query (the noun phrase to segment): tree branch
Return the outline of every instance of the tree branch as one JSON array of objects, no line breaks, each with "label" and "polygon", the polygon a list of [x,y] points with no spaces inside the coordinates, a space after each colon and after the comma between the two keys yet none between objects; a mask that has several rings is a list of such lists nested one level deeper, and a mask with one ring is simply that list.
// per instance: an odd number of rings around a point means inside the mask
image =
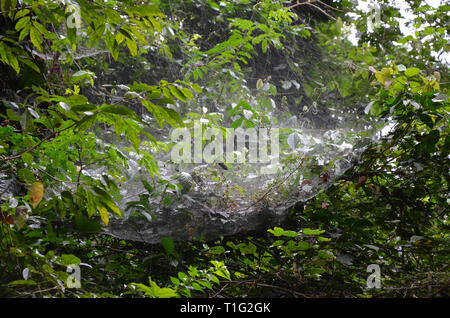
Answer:
[{"label": "tree branch", "polygon": [[50,134],[44,138],[39,142],[35,145],[29,148],[24,150],[21,152],[17,154],[3,159],[5,162],[8,161],[14,160],[19,158],[25,153],[30,152],[37,148],[38,147],[44,142],[55,136],[60,133],[73,127],[76,123],[73,123],[73,124],[65,128],[58,131],[54,132]]}]

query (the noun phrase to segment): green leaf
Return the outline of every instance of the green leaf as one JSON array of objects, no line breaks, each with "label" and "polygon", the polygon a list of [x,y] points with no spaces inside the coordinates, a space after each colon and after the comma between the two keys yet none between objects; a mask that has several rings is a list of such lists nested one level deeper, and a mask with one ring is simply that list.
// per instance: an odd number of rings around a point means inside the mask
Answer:
[{"label": "green leaf", "polygon": [[42,44],[43,40],[41,34],[37,28],[33,26],[30,29],[30,38],[34,46],[41,52],[43,52]]},{"label": "green leaf", "polygon": [[160,287],[154,282],[149,278],[150,287],[140,283],[133,283],[132,285],[138,288],[137,289],[137,290],[145,293],[145,295],[155,298],[171,298],[176,297],[178,296],[175,290],[174,290],[170,288],[162,288]]},{"label": "green leaf", "polygon": [[405,73],[406,76],[411,77],[412,77],[420,73],[420,69],[416,68],[407,68],[404,73]]},{"label": "green leaf", "polygon": [[176,97],[184,102],[187,102],[187,98],[186,97],[183,93],[178,87],[171,85],[169,85],[169,89],[172,94]]},{"label": "green leaf", "polygon": [[15,112],[12,110],[8,108],[7,107],[6,112],[7,116],[10,121],[20,121],[21,117]]},{"label": "green leaf", "polygon": [[91,86],[95,85],[94,84],[94,79],[95,75],[93,72],[81,70],[79,71],[78,71],[72,75],[72,83],[78,83],[83,82],[87,80],[91,83]]},{"label": "green leaf", "polygon": [[87,212],[89,217],[93,216],[95,213],[96,201],[94,196],[89,190],[87,191],[86,192],[86,198],[87,202],[86,206]]},{"label": "green leaf", "polygon": [[137,117],[136,113],[127,107],[126,106],[118,105],[113,105],[103,104],[101,108],[101,111],[104,113],[110,113],[118,115],[122,115],[127,116],[131,118],[135,118]]},{"label": "green leaf", "polygon": [[428,114],[422,113],[419,116],[420,120],[425,124],[431,129],[433,128],[434,124],[432,119]]},{"label": "green leaf", "polygon": [[29,28],[30,22],[30,18],[31,17],[28,16],[24,17],[17,22],[15,26],[15,30],[19,31],[20,30],[24,28],[28,25],[28,29]]},{"label": "green leaf", "polygon": [[23,285],[37,285],[37,283],[35,281],[31,280],[18,280],[8,283],[8,286]]},{"label": "green leaf", "polygon": [[92,188],[102,199],[103,200],[99,201],[115,213],[120,216],[122,216],[122,214],[120,210],[116,205],[113,200],[107,192],[96,186],[93,186]]},{"label": "green leaf", "polygon": [[153,17],[149,17],[149,19],[154,28],[159,32],[162,32],[162,28],[160,23],[155,19]]},{"label": "green leaf", "polygon": [[240,127],[242,124],[245,118],[246,117],[242,117],[236,120],[231,124],[231,128],[235,129]]},{"label": "green leaf", "polygon": [[164,118],[162,114],[160,109],[161,107],[150,102],[146,100],[142,100],[141,102],[148,111],[152,113],[155,119],[162,129],[163,127],[164,129]]},{"label": "green leaf", "polygon": [[173,127],[184,127],[185,124],[184,123],[179,113],[174,110],[170,108],[163,108],[165,112],[165,113],[169,116],[165,117],[167,122]]},{"label": "green leaf", "polygon": [[96,120],[97,115],[87,115],[89,116],[84,116],[82,119],[77,122],[75,129],[77,131],[85,131],[91,127],[94,123]]},{"label": "green leaf", "polygon": [[94,220],[88,218],[82,215],[79,215],[75,217],[75,223],[79,230],[84,233],[95,233],[100,232],[101,228],[101,224],[98,222]]},{"label": "green leaf", "polygon": [[325,232],[325,230],[321,230],[317,229],[315,230],[307,228],[306,228],[304,229],[303,230],[303,234],[306,235],[319,235]]},{"label": "green leaf", "polygon": [[226,252],[225,248],[219,245],[220,246],[215,246],[210,248],[208,251],[208,253],[214,254],[218,255],[223,254]]},{"label": "green leaf", "polygon": [[132,56],[137,56],[138,52],[138,48],[135,40],[133,39],[127,39],[126,42],[127,46],[129,49]]},{"label": "green leaf", "polygon": [[276,247],[280,246],[284,244],[284,241],[282,240],[276,240],[276,241],[272,243],[271,247]]},{"label": "green leaf", "polygon": [[154,5],[141,5],[136,8],[135,8],[134,12],[138,13],[139,15],[148,17],[161,15],[161,13],[158,7]]},{"label": "green leaf", "polygon": [[22,154],[22,161],[27,164],[30,165],[32,164],[33,156],[33,155],[27,152]]},{"label": "green leaf", "polygon": [[71,107],[71,110],[75,112],[84,112],[89,111],[93,112],[93,111],[97,110],[97,106],[92,104],[86,104],[82,105],[76,105]]},{"label": "green leaf", "polygon": [[26,24],[22,30],[21,31],[19,35],[19,41],[23,41],[25,38],[25,37],[29,35],[30,31],[30,26],[31,26],[30,24]]},{"label": "green leaf", "polygon": [[33,70],[37,72],[37,73],[41,73],[41,71],[37,65],[31,61],[26,59],[21,58],[20,61],[24,64],[31,68]]},{"label": "green leaf", "polygon": [[58,257],[57,261],[60,265],[67,266],[74,264],[75,265],[80,265],[81,261],[79,258],[71,254],[64,254],[59,257]]},{"label": "green leaf", "polygon": [[279,227],[274,227],[274,229],[270,229],[267,231],[271,233],[275,236],[280,237],[278,236],[296,237],[298,236],[298,233],[294,231],[286,231],[283,229]]},{"label": "green leaf", "polygon": [[16,75],[20,73],[20,69],[18,60],[15,54],[14,54],[9,46],[0,42],[0,57],[1,55],[3,61],[6,63],[16,71]]},{"label": "green leaf", "polygon": [[105,41],[107,45],[109,51],[114,60],[117,61],[119,54],[119,47],[118,43],[115,38],[111,36],[112,37],[105,37]]},{"label": "green leaf", "polygon": [[298,249],[302,251],[307,250],[311,248],[311,246],[308,242],[300,241],[297,245]]},{"label": "green leaf", "polygon": [[18,11],[14,18],[15,20],[19,19],[24,16],[28,14],[29,12],[30,14],[30,10],[28,9],[24,9],[19,11]]},{"label": "green leaf", "polygon": [[327,250],[319,250],[318,252],[318,256],[323,259],[327,261],[331,261],[335,258],[334,257],[333,253]]},{"label": "green leaf", "polygon": [[33,21],[33,25],[38,29],[41,34],[48,38],[51,34],[43,25],[36,21]]},{"label": "green leaf", "polygon": [[31,170],[23,168],[24,169],[19,169],[18,172],[19,178],[24,181],[28,184],[34,184],[32,183],[36,182],[36,178],[34,174]]},{"label": "green leaf", "polygon": [[109,215],[107,210],[103,205],[99,204],[97,205],[97,209],[99,212],[101,219],[105,225],[106,226],[108,226],[109,220]]},{"label": "green leaf", "polygon": [[161,239],[161,243],[166,253],[166,254],[170,255],[174,253],[175,249],[174,241],[170,238],[168,237],[164,237]]},{"label": "green leaf", "polygon": [[57,101],[60,102],[64,102],[71,106],[89,104],[88,101],[88,100],[85,96],[81,95],[73,95],[67,98],[60,96],[52,96],[51,100]]}]

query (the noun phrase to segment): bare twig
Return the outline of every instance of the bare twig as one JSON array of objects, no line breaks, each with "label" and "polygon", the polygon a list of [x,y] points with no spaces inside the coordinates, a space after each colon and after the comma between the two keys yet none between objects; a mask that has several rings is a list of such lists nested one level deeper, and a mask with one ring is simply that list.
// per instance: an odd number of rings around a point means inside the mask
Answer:
[{"label": "bare twig", "polygon": [[331,19],[335,21],[336,21],[336,19],[324,10],[318,6],[313,3],[317,3],[320,4],[330,9],[341,12],[345,12],[344,11],[333,7],[319,0],[313,0],[306,2],[301,2],[298,0],[297,1],[295,4],[288,7],[286,8],[289,10],[304,5],[308,5],[315,8],[327,16]]},{"label": "bare twig", "polygon": [[336,21],[336,18],[335,18],[319,7],[311,3],[309,3],[310,5],[311,6],[315,8],[327,16],[331,19],[335,21]]}]

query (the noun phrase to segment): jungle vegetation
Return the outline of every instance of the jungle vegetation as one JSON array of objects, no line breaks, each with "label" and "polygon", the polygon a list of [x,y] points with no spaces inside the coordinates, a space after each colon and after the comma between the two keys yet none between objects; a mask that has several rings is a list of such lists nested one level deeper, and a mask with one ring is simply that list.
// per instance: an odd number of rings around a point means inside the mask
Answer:
[{"label": "jungle vegetation", "polygon": [[[0,185],[0,297],[423,297],[449,297],[449,159],[450,151],[448,86],[449,5],[443,1],[404,0],[400,6],[390,0],[367,2],[321,0],[299,1],[263,0],[121,0],[0,0]],[[367,144],[359,160],[339,178],[327,180],[326,174],[320,176],[327,187],[292,210],[290,224],[269,228],[262,232],[237,234],[209,241],[198,238],[181,242],[165,236],[158,244],[122,240],[104,234],[102,228],[125,214],[120,187],[128,181],[123,172],[130,166],[126,151],[137,154],[139,166],[155,181],[145,183],[146,194],[131,207],[152,214],[149,198],[161,198],[161,205],[170,205],[171,197],[164,196],[161,189],[180,190],[177,180],[164,178],[155,154],[168,151],[172,144],[164,138],[170,129],[187,126],[201,118],[210,127],[264,127],[276,121],[286,121],[294,115],[312,128],[329,129],[345,122],[359,128],[357,138],[366,139],[365,130],[390,125],[390,132]],[[369,266],[376,264],[381,270],[381,288],[368,288]],[[297,158],[295,153],[289,153],[279,176],[287,176]],[[100,176],[88,172],[93,167],[103,168]],[[74,276],[75,268],[67,269],[76,264],[82,275]],[[331,109],[341,114],[339,119],[330,116]],[[234,204],[222,193],[223,204]],[[295,185],[283,184],[287,191]]]}]

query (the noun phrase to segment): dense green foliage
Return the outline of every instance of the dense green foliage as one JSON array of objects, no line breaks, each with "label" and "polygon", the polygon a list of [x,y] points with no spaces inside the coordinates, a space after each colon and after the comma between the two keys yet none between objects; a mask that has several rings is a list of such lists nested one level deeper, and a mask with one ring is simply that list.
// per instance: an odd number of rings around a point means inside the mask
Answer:
[{"label": "dense green foliage", "polygon": [[[448,47],[448,4],[433,8],[419,1],[406,1],[416,17],[409,24],[416,34],[405,36],[400,31],[398,18],[402,13],[387,0],[379,1],[381,26],[369,31],[367,22],[373,13],[359,11],[351,1],[323,1],[299,2],[260,0],[120,1],[80,0],[69,7],[57,0],[1,0],[0,32],[0,178],[19,180],[15,196],[2,196],[0,209],[0,296],[17,297],[45,296],[62,297],[219,297],[319,297],[448,296],[449,266],[449,138],[448,65],[441,61]],[[393,131],[368,147],[359,163],[307,203],[293,207],[291,224],[262,232],[223,238],[214,242],[199,240],[178,243],[167,237],[155,245],[118,240],[101,233],[101,226],[107,226],[111,217],[122,217],[120,186],[128,180],[123,171],[130,165],[118,142],[127,143],[126,150],[137,153],[140,164],[160,185],[144,184],[149,193],[130,205],[152,214],[147,195],[167,200],[164,190],[180,188],[175,182],[162,178],[154,154],[169,149],[172,144],[162,139],[170,127],[190,126],[193,120],[201,118],[211,127],[265,127],[296,114],[311,128],[327,128],[338,124],[327,117],[331,107],[339,107],[343,118],[362,128],[391,123]],[[382,271],[382,289],[367,289],[368,265],[379,264]],[[81,265],[81,288],[69,288],[67,265]],[[346,39],[351,26],[360,34],[358,46]],[[102,167],[101,179],[87,172],[92,167]],[[99,137],[109,129],[111,140]],[[348,105],[361,105],[356,112]],[[345,12],[357,13],[353,19]]]}]

